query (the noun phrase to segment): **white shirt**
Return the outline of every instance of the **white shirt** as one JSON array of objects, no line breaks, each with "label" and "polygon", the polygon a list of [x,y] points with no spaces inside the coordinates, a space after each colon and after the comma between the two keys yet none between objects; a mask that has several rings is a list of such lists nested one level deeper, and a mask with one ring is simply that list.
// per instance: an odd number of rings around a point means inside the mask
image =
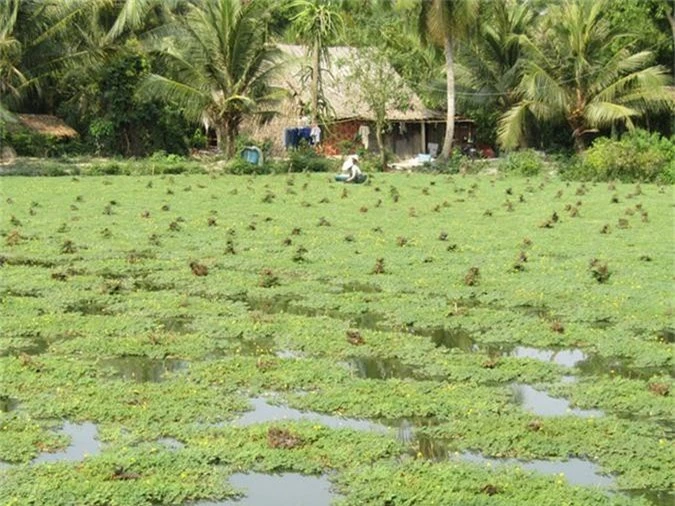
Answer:
[{"label": "white shirt", "polygon": [[310,135],[312,139],[314,144],[317,144],[321,142],[321,128],[317,125],[316,125],[311,128]]}]

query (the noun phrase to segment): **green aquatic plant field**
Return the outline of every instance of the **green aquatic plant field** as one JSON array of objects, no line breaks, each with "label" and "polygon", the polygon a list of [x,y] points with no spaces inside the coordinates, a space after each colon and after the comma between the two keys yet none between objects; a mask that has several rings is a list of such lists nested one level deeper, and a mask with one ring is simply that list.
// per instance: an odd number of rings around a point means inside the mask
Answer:
[{"label": "green aquatic plant field", "polygon": [[[198,175],[0,179],[0,308],[0,505],[185,505],[224,500],[244,494],[227,480],[236,472],[291,472],[329,477],[338,505],[672,505],[675,470],[673,318],[673,192],[671,186],[567,183],[545,178],[375,174],[365,186],[342,186],[324,174],[252,177]],[[79,429],[92,426],[98,439],[77,456],[66,457]]]}]

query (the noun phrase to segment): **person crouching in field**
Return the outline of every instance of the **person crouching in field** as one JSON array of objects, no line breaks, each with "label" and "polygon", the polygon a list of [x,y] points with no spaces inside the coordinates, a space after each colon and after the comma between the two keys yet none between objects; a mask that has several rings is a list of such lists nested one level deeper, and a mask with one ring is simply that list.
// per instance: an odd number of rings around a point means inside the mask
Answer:
[{"label": "person crouching in field", "polygon": [[341,174],[335,176],[335,180],[338,181],[348,183],[363,183],[367,178],[367,176],[363,174],[358,165],[358,155],[349,155],[343,164],[341,170]]}]

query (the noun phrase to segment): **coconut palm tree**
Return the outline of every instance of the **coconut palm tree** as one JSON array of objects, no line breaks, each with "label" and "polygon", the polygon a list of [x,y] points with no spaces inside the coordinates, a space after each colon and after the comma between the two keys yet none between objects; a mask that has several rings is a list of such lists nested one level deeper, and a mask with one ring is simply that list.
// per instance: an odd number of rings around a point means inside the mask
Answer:
[{"label": "coconut palm tree", "polygon": [[269,85],[271,79],[278,66],[278,51],[268,44],[268,16],[261,3],[242,0],[205,0],[189,5],[185,15],[177,18],[175,22],[152,31],[147,45],[163,59],[162,68],[166,69],[165,75],[151,74],[142,84],[139,93],[148,97],[164,99],[178,105],[188,120],[202,121],[207,127],[215,128],[219,150],[231,156],[234,150],[234,142],[239,130],[239,126],[245,116],[265,112],[264,108],[280,97],[281,91]]},{"label": "coconut palm tree", "polygon": [[321,63],[329,58],[328,43],[337,39],[341,34],[344,27],[342,18],[330,1],[320,0],[295,0],[289,5],[293,9],[298,9],[297,13],[291,18],[296,33],[302,40],[308,44],[308,50],[311,61],[311,84],[310,88],[311,98],[311,117],[312,123],[316,123],[320,112],[320,99],[322,94],[321,81]]},{"label": "coconut palm tree", "polygon": [[115,18],[113,24],[105,36],[105,40],[109,42],[117,38],[124,33],[130,30],[139,30],[146,27],[152,15],[161,23],[161,20],[168,20],[173,12],[185,7],[189,0],[122,0],[121,6],[119,1],[111,0],[95,0],[98,4],[99,8],[108,8],[113,9]]},{"label": "coconut palm tree", "polygon": [[445,59],[447,106],[446,132],[440,158],[448,158],[451,153],[454,134],[455,104],[455,52],[458,41],[467,36],[477,19],[479,4],[479,0],[430,0],[422,2],[419,23],[420,34],[424,40],[431,40],[444,48]]},{"label": "coconut palm tree", "polygon": [[[525,119],[530,114],[542,121],[565,120],[570,127],[576,150],[584,149],[584,135],[619,123],[633,129],[634,120],[651,111],[674,106],[665,88],[668,78],[664,68],[649,65],[652,55],[646,51],[632,53],[630,48],[635,36],[618,32],[602,15],[608,4],[605,0],[565,0],[559,5],[551,7],[540,29],[533,38],[524,38],[528,57],[518,89],[518,102],[501,117],[499,124],[499,141],[506,148],[516,148],[523,140]],[[618,38],[623,38],[624,43],[621,49],[613,49]]]},{"label": "coconut palm tree", "polygon": [[489,4],[490,11],[486,21],[482,22],[479,31],[479,36],[474,37],[461,53],[465,74],[464,84],[470,89],[477,102],[490,104],[504,112],[516,102],[516,89],[521,77],[522,63],[522,49],[521,36],[527,35],[533,26],[534,12],[529,3],[516,0],[498,0]]},{"label": "coconut palm tree", "polygon": [[0,107],[2,107],[2,103],[13,99],[17,99],[21,94],[21,88],[25,86],[29,80],[21,69],[20,65],[22,53],[22,47],[21,43],[15,36],[14,32],[19,14],[20,0],[8,0],[7,2],[0,4]]}]

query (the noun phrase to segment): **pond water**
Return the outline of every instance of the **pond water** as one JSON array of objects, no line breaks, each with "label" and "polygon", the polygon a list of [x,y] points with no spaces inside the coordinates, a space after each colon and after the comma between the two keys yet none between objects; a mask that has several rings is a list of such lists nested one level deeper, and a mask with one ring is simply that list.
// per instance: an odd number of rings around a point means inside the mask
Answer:
[{"label": "pond water", "polygon": [[166,437],[164,438],[160,438],[155,441],[170,450],[178,450],[183,449],[185,445],[181,442],[173,438]]},{"label": "pond water", "polygon": [[580,349],[563,349],[557,350],[543,349],[530,347],[518,346],[508,353],[509,356],[520,358],[531,358],[545,362],[549,362],[568,367],[574,367],[580,362],[587,359],[587,355]]},{"label": "pond water", "polygon": [[351,282],[344,283],[341,287],[343,293],[351,293],[355,292],[370,293],[375,293],[382,292],[382,290],[379,286],[372,284],[353,281]]},{"label": "pond water", "polygon": [[161,327],[161,329],[167,332],[177,334],[186,334],[190,332],[189,326],[193,321],[193,317],[183,316],[173,316],[171,317],[167,317],[161,318],[157,320],[157,325]]},{"label": "pond water", "polygon": [[14,410],[18,407],[19,403],[17,399],[10,397],[2,396],[0,399],[0,412],[7,413]]},{"label": "pond water", "polygon": [[599,467],[591,462],[582,459],[572,458],[565,461],[534,460],[530,461],[522,461],[517,459],[505,458],[488,458],[476,453],[466,452],[464,453],[451,455],[450,459],[457,459],[462,461],[494,466],[507,465],[518,466],[526,470],[534,471],[542,474],[553,475],[564,474],[567,481],[573,485],[608,487],[614,485],[614,480],[611,476],[607,476],[600,474]]},{"label": "pond water", "polygon": [[378,313],[367,311],[355,314],[341,312],[333,309],[309,307],[293,304],[303,299],[293,295],[280,295],[269,298],[261,298],[247,297],[245,300],[246,304],[251,311],[260,311],[267,314],[286,313],[302,316],[313,317],[319,317],[324,316],[340,320],[347,321],[352,325],[358,328],[363,329],[380,330],[380,323],[385,319],[384,315]]},{"label": "pond water", "polygon": [[81,461],[84,457],[99,454],[101,450],[101,444],[97,439],[98,433],[98,429],[96,424],[90,422],[78,423],[64,422],[61,432],[71,438],[71,442],[69,446],[61,452],[49,453],[42,453],[35,458],[32,462],[36,464],[48,462],[75,461]]},{"label": "pond water", "polygon": [[586,418],[604,416],[604,412],[599,410],[572,408],[569,402],[565,399],[551,397],[547,393],[537,390],[530,386],[525,384],[514,383],[511,386],[514,402],[520,406],[525,410],[541,416],[556,416],[573,415]]},{"label": "pond water", "polygon": [[610,375],[620,376],[631,379],[638,379],[647,380],[654,376],[669,375],[672,377],[675,373],[674,367],[636,367],[628,360],[615,357],[604,357],[600,355],[592,355],[577,363],[576,366],[584,375],[595,375],[599,376]]},{"label": "pond water", "polygon": [[181,359],[154,359],[143,356],[126,356],[100,360],[98,365],[103,368],[111,368],[115,370],[115,376],[122,379],[139,383],[150,382],[160,382],[165,380],[167,373],[171,373],[188,368],[189,362]]},{"label": "pond water", "polygon": [[414,377],[414,368],[401,362],[401,360],[396,358],[363,357],[349,357],[346,361],[346,365],[352,370],[357,377],[362,378],[386,380],[386,379],[395,378],[402,379]]},{"label": "pond water", "polygon": [[493,466],[508,465],[518,466],[524,469],[548,475],[564,474],[568,482],[573,485],[610,487],[615,483],[612,477],[601,474],[599,467],[590,461],[574,458],[563,461],[543,460],[539,459],[524,461],[513,458],[501,458],[487,457],[475,452],[451,452],[446,440],[420,435],[416,438],[418,456],[437,462],[453,460]]},{"label": "pond water", "polygon": [[654,506],[671,506],[675,505],[675,492],[671,491],[662,491],[640,490],[632,490],[630,491],[624,491],[623,494],[637,498],[642,498],[648,501]]},{"label": "pond water", "polygon": [[231,476],[229,481],[235,488],[243,490],[246,496],[238,500],[231,500],[215,502],[204,501],[193,504],[193,506],[328,506],[337,496],[331,493],[331,485],[326,476],[309,476],[293,473],[287,473],[272,475],[257,473],[244,474],[240,473]]},{"label": "pond water", "polygon": [[103,303],[91,300],[82,300],[75,303],[67,305],[64,309],[64,312],[71,313],[78,313],[82,315],[105,315],[109,314],[107,311],[107,306]]},{"label": "pond water", "polygon": [[418,335],[429,337],[437,347],[456,348],[467,352],[476,351],[475,343],[468,330],[459,327],[455,328],[435,327],[423,329],[411,329],[411,333]]},{"label": "pond water", "polygon": [[0,356],[8,356],[21,354],[34,355],[38,355],[47,351],[49,347],[49,343],[45,338],[38,336],[32,336],[24,338],[18,338],[14,341],[22,341],[18,344],[12,344],[3,349],[0,349]]},{"label": "pond water", "polygon": [[245,412],[242,416],[233,422],[235,426],[247,426],[253,424],[274,421],[297,420],[308,420],[316,422],[331,428],[347,428],[357,430],[384,432],[389,430],[386,426],[366,420],[354,419],[327,415],[309,411],[302,411],[282,405],[280,406],[270,404],[266,398],[260,397],[249,399],[254,409],[251,411]]}]

